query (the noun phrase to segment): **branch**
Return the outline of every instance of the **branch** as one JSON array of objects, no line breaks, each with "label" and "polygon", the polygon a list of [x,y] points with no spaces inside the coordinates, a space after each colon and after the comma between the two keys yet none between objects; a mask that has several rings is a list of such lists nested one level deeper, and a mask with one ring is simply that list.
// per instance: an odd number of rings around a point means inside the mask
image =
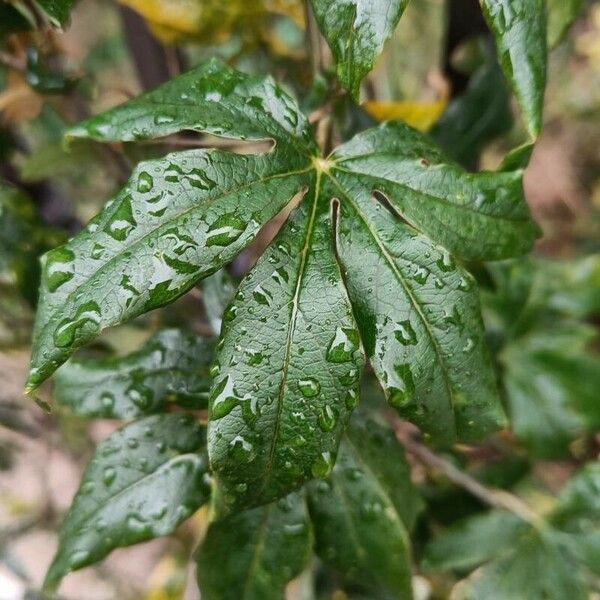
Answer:
[{"label": "branch", "polygon": [[429,469],[438,471],[454,484],[464,489],[484,503],[494,508],[506,510],[514,514],[523,520],[539,528],[544,520],[517,496],[503,490],[486,487],[469,475],[463,472],[450,462],[437,455],[416,439],[416,429],[408,423],[394,418],[396,437],[408,452]]}]

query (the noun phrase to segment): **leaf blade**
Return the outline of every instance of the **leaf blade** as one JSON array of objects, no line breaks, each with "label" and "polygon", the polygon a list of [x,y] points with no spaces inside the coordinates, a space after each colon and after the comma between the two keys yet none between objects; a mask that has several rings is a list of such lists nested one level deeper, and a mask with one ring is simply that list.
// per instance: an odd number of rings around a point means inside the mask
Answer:
[{"label": "leaf blade", "polygon": [[125,357],[68,361],[57,373],[55,378],[54,397],[59,404],[69,407],[74,413],[82,416],[108,418],[131,418],[163,411],[169,404],[176,403],[189,408],[206,408],[210,384],[209,367],[213,354],[213,343],[181,330],[170,329],[161,331],[153,336],[138,350]]},{"label": "leaf blade", "polygon": [[389,401],[404,417],[418,425],[431,435],[436,443],[447,444],[459,439],[473,440],[499,428],[505,421],[486,348],[478,297],[472,277],[454,261],[448,253],[400,222],[379,203],[372,201],[369,187],[358,187],[338,175],[338,190],[340,198],[340,218],[338,232],[338,254],[344,267],[346,282],[369,359]]},{"label": "leaf blade", "polygon": [[127,184],[103,210],[82,232],[65,245],[44,255],[40,304],[36,318],[28,390],[34,389],[77,349],[98,335],[101,330],[168,303],[185,293],[199,280],[215,271],[229,261],[254,238],[261,226],[278,212],[304,185],[304,174],[308,168],[301,158],[294,159],[287,154],[238,155],[217,151],[192,150],[168,155],[164,158],[140,163]]},{"label": "leaf blade", "polygon": [[315,16],[320,28],[328,43],[336,60],[338,77],[343,86],[357,99],[359,94],[360,83],[363,78],[373,67],[377,57],[399,21],[409,0],[337,0],[333,2],[324,0],[311,0]]},{"label": "leaf blade", "polygon": [[311,476],[326,476],[332,465],[346,418],[358,400],[357,384],[362,362],[360,344],[333,251],[329,205],[317,182],[252,271],[241,284],[235,300],[226,312],[217,359],[223,371],[215,381],[209,402],[209,454],[217,482],[218,504],[225,511],[241,506],[264,503],[287,493]]},{"label": "leaf blade", "polygon": [[[51,589],[69,572],[101,560],[113,549],[171,533],[182,521],[207,500],[210,492],[204,479],[207,471],[207,461],[200,453],[205,443],[205,432],[190,415],[157,415],[137,421],[116,432],[99,445],[83,476],[80,488],[62,525],[59,548],[46,576],[45,587]],[[120,450],[127,448],[129,467],[123,462]]]},{"label": "leaf blade", "polygon": [[134,141],[161,137],[186,130],[190,130],[238,139],[261,140],[271,138],[279,145],[289,147],[298,152],[306,154],[316,149],[307,119],[290,96],[270,78],[263,79],[249,76],[231,68],[216,59],[191,70],[153,90],[99,115],[92,117],[67,131],[67,137],[86,138],[102,142],[117,141]]},{"label": "leaf blade", "polygon": [[444,246],[454,254],[468,260],[497,260],[529,251],[540,229],[532,220],[523,195],[521,172],[500,173],[484,172],[473,174],[448,161],[437,147],[422,134],[401,123],[391,122],[379,127],[367,130],[337,149],[333,155],[334,164],[332,172],[339,172],[383,194],[399,215],[434,241]]},{"label": "leaf blade", "polygon": [[197,577],[202,597],[208,600],[279,600],[283,597],[286,584],[307,566],[311,552],[312,536],[303,493],[293,493],[277,502],[241,512],[211,524],[197,555],[198,572]]},{"label": "leaf blade", "polygon": [[526,125],[530,135],[534,140],[539,135],[542,124],[543,101],[546,78],[547,46],[546,36],[547,22],[545,0],[480,0],[485,18],[494,35],[501,65],[514,91],[524,115]]},{"label": "leaf blade", "polygon": [[[339,456],[330,478],[326,481],[312,482],[308,484],[309,509],[315,528],[316,553],[328,564],[350,579],[389,591],[402,598],[412,599],[409,540],[402,514],[382,484],[380,467],[373,460],[373,447],[369,451],[370,457],[366,458],[362,453],[369,445],[365,428],[350,428],[340,447]],[[402,473],[397,473],[396,480],[405,489],[410,489],[410,481],[403,480],[408,474],[401,449],[395,455],[401,457]],[[381,429],[375,423],[371,422],[368,430]],[[405,513],[405,517],[413,518]]]}]

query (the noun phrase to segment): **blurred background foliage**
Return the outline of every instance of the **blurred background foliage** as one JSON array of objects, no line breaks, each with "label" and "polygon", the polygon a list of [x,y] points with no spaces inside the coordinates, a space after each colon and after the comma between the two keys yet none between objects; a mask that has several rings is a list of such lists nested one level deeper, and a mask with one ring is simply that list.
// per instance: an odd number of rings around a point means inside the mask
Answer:
[{"label": "blurred background foliage", "polygon": [[[61,136],[68,125],[126,100],[215,55],[248,72],[271,74],[303,99],[308,113],[329,102],[345,138],[375,121],[400,118],[429,133],[457,161],[471,169],[497,168],[507,152],[528,139],[500,70],[476,0],[419,0],[411,3],[376,67],[363,85],[363,105],[354,105],[344,96],[327,97],[329,71],[312,81],[307,45],[305,9],[301,0],[83,0],[74,6],[67,0],[0,0],[0,497],[0,600],[41,597],[37,591],[56,544],[56,527],[71,498],[91,448],[120,423],[109,420],[88,421],[70,412],[66,400],[47,415],[21,394],[39,277],[38,256],[81,228],[124,181],[137,161],[183,146],[200,146],[207,141],[196,134],[146,143],[105,146],[79,142],[66,147]],[[527,198],[544,234],[531,257],[503,263],[468,265],[481,284],[485,322],[512,427],[477,447],[458,446],[442,458],[485,485],[510,491],[538,514],[550,515],[555,530],[523,550],[533,572],[537,561],[556,562],[555,532],[574,532],[572,496],[585,477],[584,464],[597,460],[600,446],[600,364],[598,334],[600,318],[600,3],[582,0],[549,0],[551,54],[543,131],[525,175]],[[454,585],[478,566],[489,562],[483,584],[507,564],[494,563],[496,547],[469,556],[472,545],[504,535],[510,546],[511,523],[501,511],[489,512],[480,499],[450,481],[443,471],[414,460],[411,468],[426,503],[413,532],[417,598],[449,598]],[[99,566],[67,577],[63,598],[176,600],[195,598],[187,557],[207,526],[202,510],[172,538],[116,552]],[[247,270],[275,232],[276,222],[225,272],[215,276],[171,306],[109,332],[83,353],[101,361],[135,352],[161,327],[189,326],[202,336],[213,337],[235,280]],[[364,591],[317,564],[316,575],[304,574],[289,587],[288,598],[369,598]],[[600,564],[598,510],[594,521],[586,517],[596,537],[586,546]],[[365,403],[379,407],[379,393],[372,381],[365,381]],[[39,398],[42,405],[52,398],[51,386]]]}]

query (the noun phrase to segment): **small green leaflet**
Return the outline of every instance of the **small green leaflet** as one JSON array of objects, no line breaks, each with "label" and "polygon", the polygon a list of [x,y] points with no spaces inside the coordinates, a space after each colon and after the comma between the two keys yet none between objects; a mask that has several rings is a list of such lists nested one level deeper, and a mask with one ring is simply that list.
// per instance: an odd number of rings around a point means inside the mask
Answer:
[{"label": "small green leaflet", "polygon": [[181,330],[162,330],[154,335],[137,351],[125,357],[112,357],[104,359],[89,359],[71,360],[58,370],[55,378],[54,397],[58,403],[68,407],[76,414],[89,417],[116,418],[130,419],[141,415],[164,411],[171,404],[176,403],[189,408],[206,408],[210,384],[209,367],[213,358],[213,343]]},{"label": "small green leaflet", "polygon": [[500,62],[507,78],[510,82],[524,115],[526,125],[531,138],[536,139],[541,130],[547,59],[547,17],[545,0],[480,0],[486,20],[495,37]]},{"label": "small green leaflet", "polygon": [[316,19],[322,32],[329,44],[337,64],[337,73],[341,83],[358,100],[361,80],[372,68],[386,41],[390,37],[399,21],[409,0],[311,0]]},{"label": "small green leaflet", "polygon": [[293,493],[276,502],[238,513],[222,520],[211,523],[205,538],[197,553],[198,582],[203,600],[281,600],[284,596],[286,584],[308,566],[312,548],[312,534],[304,497],[302,493]]},{"label": "small green leaflet", "polygon": [[[530,524],[511,514],[501,511],[492,511],[484,515],[479,515],[453,526],[432,540],[425,551],[424,567],[430,570],[454,569],[460,571],[481,567],[454,588],[452,598],[459,600],[495,600],[499,598],[510,598],[516,600],[529,600],[533,598],[586,600],[589,596],[592,571],[598,573],[598,559],[600,548],[600,505],[598,501],[600,485],[600,465],[590,464],[575,475],[561,492],[556,506],[545,518],[545,523]],[[543,577],[532,577],[532,573],[543,573]]]},{"label": "small green leaflet", "polygon": [[548,18],[548,45],[550,49],[558,44],[565,35],[569,27],[581,13],[584,5],[583,0],[546,0],[547,4]]},{"label": "small green leaflet", "polygon": [[[387,124],[359,134],[327,158],[321,157],[306,120],[292,99],[270,79],[253,79],[214,61],[72,129],[70,134],[105,141],[150,138],[190,129],[241,139],[272,139],[275,147],[265,154],[237,154],[213,150],[191,150],[140,163],[127,183],[79,235],[44,257],[40,306],[37,314],[29,389],[34,389],[79,348],[105,329],[175,300],[202,279],[224,267],[253,239],[261,227],[295,197],[301,202],[253,270],[245,277],[223,319],[209,404],[209,454],[216,481],[215,507],[223,513],[283,497],[313,477],[330,474],[348,417],[357,403],[364,345],[372,359],[376,346],[391,345],[390,362],[378,365],[377,376],[397,405],[410,404],[405,411],[443,442],[481,437],[504,422],[483,344],[477,297],[472,282],[453,257],[487,261],[528,251],[538,233],[524,201],[520,172],[471,174],[445,158],[433,142],[404,124]],[[394,306],[393,326],[378,330],[390,308],[381,298],[363,309],[357,296],[364,274],[346,254],[386,263],[385,285]],[[436,360],[425,367],[413,353],[417,346]],[[438,428],[424,412],[430,409],[445,417]],[[388,373],[398,365],[408,365],[392,383]],[[430,384],[444,392],[438,400],[431,397]],[[452,343],[462,358],[449,356]]]},{"label": "small green leaflet", "polygon": [[210,487],[206,480],[207,466],[206,456],[202,453],[205,445],[205,431],[193,417],[181,414],[153,416],[138,420],[113,434],[99,445],[86,469],[78,492],[62,525],[59,548],[46,576],[45,587],[52,590],[67,573],[99,561],[114,549],[172,533],[178,525],[209,499]]},{"label": "small green leaflet", "polygon": [[401,448],[390,431],[372,421],[360,421],[356,419],[342,442],[337,462],[329,479],[308,484],[310,513],[314,523],[317,553],[323,561],[352,580],[394,593],[394,597],[412,599],[412,592],[409,541],[407,526],[411,526],[419,508],[419,502],[410,480],[410,474]]}]

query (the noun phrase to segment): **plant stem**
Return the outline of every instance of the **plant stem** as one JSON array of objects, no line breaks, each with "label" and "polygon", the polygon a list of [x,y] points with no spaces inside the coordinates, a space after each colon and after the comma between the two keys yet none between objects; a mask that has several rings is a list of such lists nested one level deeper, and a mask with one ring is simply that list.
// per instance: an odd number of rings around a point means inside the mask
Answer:
[{"label": "plant stem", "polygon": [[411,455],[428,468],[438,471],[454,484],[464,489],[484,503],[494,508],[506,510],[514,514],[523,520],[537,527],[543,526],[543,519],[533,511],[529,506],[516,496],[503,490],[486,487],[469,475],[463,472],[450,462],[437,455],[426,446],[416,439],[414,428],[405,422],[395,419],[395,429],[397,438]]}]

